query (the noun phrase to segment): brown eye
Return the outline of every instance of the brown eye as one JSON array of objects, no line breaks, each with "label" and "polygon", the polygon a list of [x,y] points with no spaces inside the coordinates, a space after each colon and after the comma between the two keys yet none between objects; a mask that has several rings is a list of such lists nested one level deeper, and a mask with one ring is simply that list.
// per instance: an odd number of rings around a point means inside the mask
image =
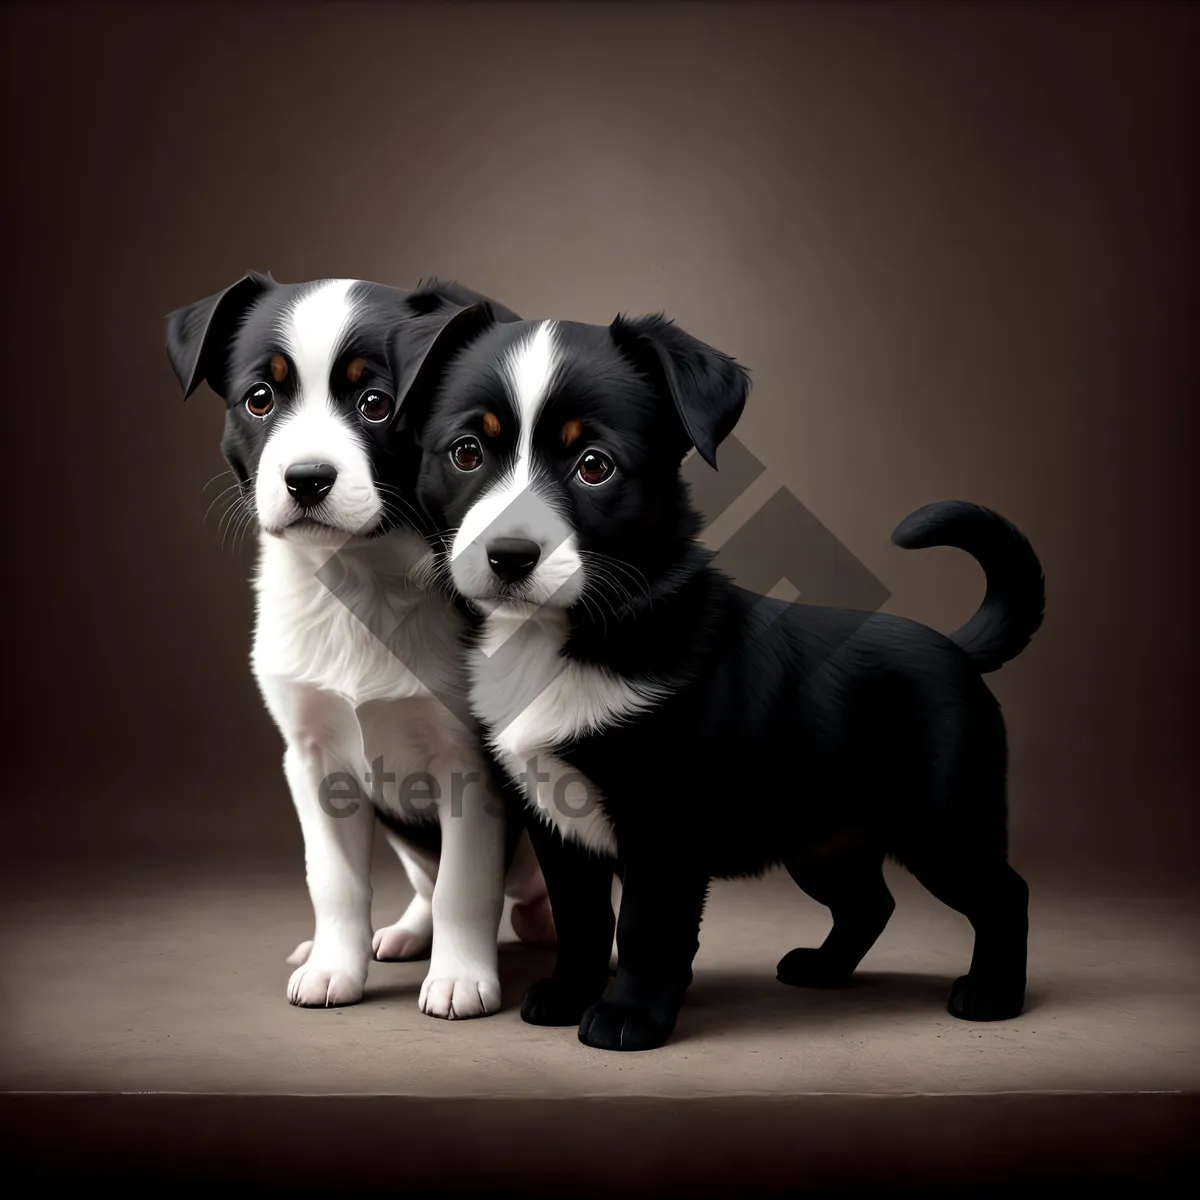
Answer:
[{"label": "brown eye", "polygon": [[364,393],[359,402],[358,409],[364,419],[372,423],[379,423],[384,421],[391,415],[393,406],[393,398],[388,394],[375,388]]},{"label": "brown eye", "polygon": [[615,469],[613,462],[606,454],[598,451],[589,451],[580,459],[576,472],[579,479],[584,483],[590,486],[596,486],[606,481],[612,474]]},{"label": "brown eye", "polygon": [[472,472],[478,469],[483,464],[483,453],[479,443],[475,437],[468,436],[460,439],[452,445],[450,453],[452,460],[457,469],[464,472]]},{"label": "brown eye", "polygon": [[266,417],[272,410],[274,406],[274,396],[273,389],[266,382],[260,382],[251,387],[244,397],[244,403],[247,410],[252,416],[261,419]]}]

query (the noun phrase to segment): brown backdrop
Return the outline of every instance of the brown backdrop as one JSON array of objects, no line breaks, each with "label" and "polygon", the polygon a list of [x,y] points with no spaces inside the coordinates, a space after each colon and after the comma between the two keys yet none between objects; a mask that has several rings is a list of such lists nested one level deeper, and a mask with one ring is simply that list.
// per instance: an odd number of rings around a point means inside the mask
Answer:
[{"label": "brown backdrop", "polygon": [[1049,575],[1048,624],[1027,654],[992,678],[1010,719],[1016,855],[1106,865],[1126,854],[1162,866],[1195,864],[1192,593],[1191,408],[1195,401],[1194,299],[1197,13],[1186,6],[817,4],[41,5],[3,8],[6,447],[8,487],[9,852],[108,858],[123,849],[163,862],[206,850],[296,853],[299,843],[279,768],[281,748],[248,675],[251,548],[223,549],[205,483],[219,471],[220,403],[205,390],[183,405],[162,348],[162,314],[258,267],[286,281],[341,274],[406,285],[432,272],[461,279],[528,314],[608,321],[618,310],[662,310],[753,368],[756,389],[738,437],[894,593],[888,607],[949,629],[967,618],[981,596],[977,568],[950,550],[907,555],[888,544],[894,523],[923,502],[959,496],[996,507],[1029,533]]}]

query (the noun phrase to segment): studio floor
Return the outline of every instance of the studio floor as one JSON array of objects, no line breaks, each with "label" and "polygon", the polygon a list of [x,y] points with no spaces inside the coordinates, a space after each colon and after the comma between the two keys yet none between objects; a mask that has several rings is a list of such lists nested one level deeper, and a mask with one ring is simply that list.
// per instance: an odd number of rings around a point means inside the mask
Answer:
[{"label": "studio floor", "polygon": [[[957,1170],[1010,1176],[1052,1160],[1110,1172],[1152,1163],[1160,1167],[1193,1153],[1200,1074],[1200,923],[1194,892],[1162,882],[1079,882],[1031,873],[1030,1003],[1021,1019],[986,1026],[955,1021],[943,1008],[948,985],[970,962],[970,929],[898,870],[890,871],[898,911],[849,990],[794,990],[775,981],[774,964],[790,947],[820,943],[828,917],[783,875],[713,887],[693,987],[672,1043],[657,1053],[614,1055],[581,1047],[573,1030],[528,1028],[517,1014],[522,989],[547,970],[551,956],[506,939],[501,952],[505,1010],[483,1020],[443,1023],[421,1015],[415,1003],[425,964],[373,964],[363,1004],[319,1012],[289,1007],[284,998],[288,953],[312,931],[301,871],[210,864],[160,877],[57,878],[52,871],[9,879],[4,890],[3,1125],[10,1149],[47,1169],[86,1161],[147,1172],[181,1163],[247,1180],[269,1181],[275,1154],[304,1167],[306,1183],[338,1176],[347,1155],[379,1185],[491,1181],[515,1160],[532,1180],[551,1188],[585,1169],[591,1180],[677,1178],[680,1159],[715,1186],[702,1165],[740,1161],[743,1179],[787,1161],[807,1179],[848,1178],[843,1162],[932,1164],[949,1187]],[[407,898],[398,867],[384,863],[376,887],[376,923],[394,920]],[[373,1131],[386,1131],[387,1153],[372,1153]]]}]

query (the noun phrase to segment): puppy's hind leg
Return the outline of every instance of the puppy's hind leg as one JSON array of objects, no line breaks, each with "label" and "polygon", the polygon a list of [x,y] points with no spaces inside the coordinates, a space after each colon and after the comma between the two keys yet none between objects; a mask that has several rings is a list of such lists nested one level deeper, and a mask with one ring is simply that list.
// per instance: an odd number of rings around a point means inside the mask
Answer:
[{"label": "puppy's hind leg", "polygon": [[952,851],[928,850],[907,859],[910,870],[934,896],[969,919],[976,936],[970,972],[953,983],[947,1007],[951,1015],[967,1020],[988,1021],[1011,1019],[1021,1014],[1025,1000],[1028,924],[1028,885],[1000,854],[991,854],[983,858],[958,848]]},{"label": "puppy's hind leg", "polygon": [[402,865],[414,891],[413,898],[398,921],[375,931],[373,939],[373,953],[377,961],[390,962],[422,960],[430,956],[433,938],[433,916],[432,899],[437,870],[436,858],[415,849],[389,831],[386,836]]},{"label": "puppy's hind leg", "polygon": [[899,857],[918,880],[943,903],[967,917],[974,930],[975,942],[969,973],[953,982],[948,1003],[949,1014],[970,1021],[1008,1020],[1021,1014],[1025,1003],[1029,887],[1007,862],[1004,732],[998,709],[990,698],[985,705],[963,708],[958,722],[945,722],[932,749],[926,817],[906,829]]},{"label": "puppy's hind leg", "polygon": [[527,832],[522,832],[518,840],[506,880],[506,894],[513,899],[511,922],[513,930],[518,939],[529,944],[548,947],[556,944],[556,933],[547,885]]},{"label": "puppy's hind leg", "polygon": [[830,909],[834,926],[819,948],[794,948],[777,965],[777,979],[792,986],[831,988],[849,987],[853,973],[882,932],[896,907],[882,874],[883,852],[877,845],[852,842],[845,846],[820,846],[815,852],[789,860],[785,865],[793,880],[811,897]]}]

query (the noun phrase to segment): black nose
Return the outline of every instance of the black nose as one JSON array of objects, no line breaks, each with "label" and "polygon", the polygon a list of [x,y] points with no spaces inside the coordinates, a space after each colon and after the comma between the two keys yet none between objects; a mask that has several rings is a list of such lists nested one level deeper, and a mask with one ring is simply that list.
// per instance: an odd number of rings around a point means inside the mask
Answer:
[{"label": "black nose", "polygon": [[302,463],[289,466],[284,473],[284,481],[288,491],[302,510],[316,506],[327,496],[337,478],[337,471],[334,466],[321,463]]},{"label": "black nose", "polygon": [[541,551],[537,543],[528,539],[512,538],[497,538],[486,545],[488,561],[494,574],[507,584],[517,583],[530,573],[539,560]]}]

